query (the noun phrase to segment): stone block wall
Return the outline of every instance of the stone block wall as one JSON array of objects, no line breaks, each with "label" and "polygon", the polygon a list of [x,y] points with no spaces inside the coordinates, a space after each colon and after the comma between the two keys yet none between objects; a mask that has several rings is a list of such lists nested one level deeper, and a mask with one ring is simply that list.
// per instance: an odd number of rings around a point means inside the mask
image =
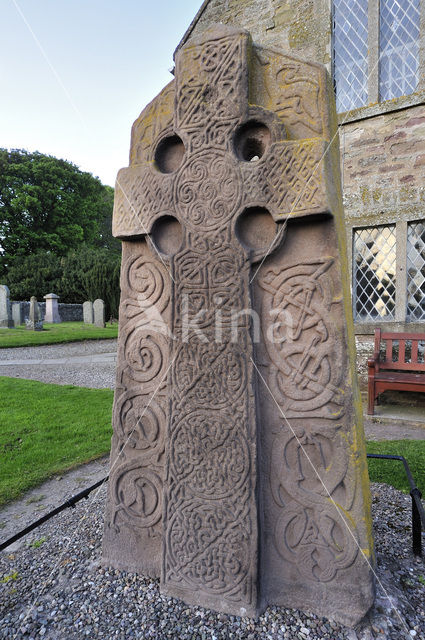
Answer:
[{"label": "stone block wall", "polygon": [[383,222],[424,216],[425,207],[425,105],[416,105],[403,110],[387,113],[358,121],[344,124],[340,129],[341,162],[346,223],[357,223],[374,224],[376,216]]},{"label": "stone block wall", "polygon": [[[76,304],[58,303],[59,314],[63,322],[76,322],[83,321],[83,309],[82,304]],[[21,311],[24,321],[28,319],[29,315],[30,303],[26,301],[20,301]],[[40,307],[43,320],[45,315],[45,302],[39,302]]]},{"label": "stone block wall", "polygon": [[250,0],[207,0],[201,7],[182,40],[181,45],[193,35],[198,35],[214,23],[221,23],[244,27],[251,33],[254,42],[269,47],[275,47],[305,59],[319,62],[326,65],[330,71],[331,57],[331,19],[330,0],[299,0],[295,3],[291,0],[258,0],[254,2]]}]

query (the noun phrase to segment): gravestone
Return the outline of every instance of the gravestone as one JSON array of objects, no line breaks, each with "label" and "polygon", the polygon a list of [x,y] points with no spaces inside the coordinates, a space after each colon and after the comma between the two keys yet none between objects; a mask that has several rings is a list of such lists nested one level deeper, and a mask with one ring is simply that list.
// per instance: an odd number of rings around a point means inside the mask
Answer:
[{"label": "gravestone", "polygon": [[20,302],[13,302],[12,305],[12,315],[13,323],[15,327],[19,326],[24,323],[23,322],[23,316]]},{"label": "gravestone", "polygon": [[30,299],[30,304],[29,317],[26,321],[26,329],[31,330],[39,331],[43,330],[43,325],[40,308],[36,297],[32,296]]},{"label": "gravestone", "polygon": [[46,309],[44,321],[50,323],[61,323],[61,319],[59,313],[58,304],[59,296],[53,293],[51,293],[44,296],[44,298],[46,301]]},{"label": "gravestone", "polygon": [[93,324],[94,322],[93,304],[91,301],[87,301],[83,303],[83,320],[85,324]]},{"label": "gravestone", "polygon": [[105,309],[104,300],[98,299],[94,301],[93,305],[94,325],[98,327],[105,328]]},{"label": "gravestone", "polygon": [[14,328],[11,310],[10,297],[9,290],[6,285],[0,285],[0,329]]},{"label": "gravestone", "polygon": [[356,382],[354,340],[348,282],[335,115],[331,87],[324,68],[251,43],[248,32],[221,25],[188,42],[176,55],[176,77],[143,112],[133,126],[129,168],[118,172],[112,231],[123,240],[119,337],[110,478],[103,547],[104,562],[117,567],[161,577],[162,593],[230,614],[256,616],[267,604],[304,609],[352,625],[363,617],[374,601],[373,558],[370,506],[360,398]]}]

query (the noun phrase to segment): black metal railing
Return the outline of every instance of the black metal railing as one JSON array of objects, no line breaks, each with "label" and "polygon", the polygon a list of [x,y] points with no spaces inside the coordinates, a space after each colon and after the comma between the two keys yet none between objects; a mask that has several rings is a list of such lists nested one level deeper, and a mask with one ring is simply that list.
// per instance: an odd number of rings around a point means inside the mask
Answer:
[{"label": "black metal railing", "polygon": [[0,544],[0,552],[29,533],[42,524],[58,514],[67,508],[74,508],[77,502],[85,498],[87,499],[90,493],[108,480],[109,476],[106,477],[80,492],[66,501],[61,505],[43,516],[4,542]]},{"label": "black metal railing", "polygon": [[412,549],[414,554],[420,556],[422,555],[422,526],[425,531],[425,512],[421,500],[422,495],[415,483],[410,469],[406,459],[402,456],[378,454],[374,454],[367,454],[367,458],[373,458],[378,459],[399,461],[403,463],[410,487],[410,494],[412,502]]},{"label": "black metal railing", "polygon": [[[411,489],[410,494],[412,501],[412,548],[414,555],[422,556],[422,526],[425,532],[425,512],[421,500],[422,495],[415,483],[410,469],[406,459],[402,456],[387,455],[379,454],[367,454],[367,458],[399,461],[403,463],[407,478]],[[0,544],[0,552],[6,548],[67,508],[74,508],[77,502],[88,497],[91,492],[108,481],[109,476],[106,477],[80,492],[66,501],[61,505],[43,516],[39,519],[4,542]]]}]

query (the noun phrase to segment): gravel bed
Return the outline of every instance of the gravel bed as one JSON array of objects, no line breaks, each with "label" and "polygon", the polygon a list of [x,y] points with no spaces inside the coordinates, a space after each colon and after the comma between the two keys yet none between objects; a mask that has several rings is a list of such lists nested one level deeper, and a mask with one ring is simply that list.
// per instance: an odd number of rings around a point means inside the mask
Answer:
[{"label": "gravel bed", "polygon": [[91,388],[105,388],[114,389],[115,385],[115,363],[102,363],[79,365],[72,365],[68,363],[67,365],[50,366],[46,367],[30,365],[28,366],[21,365],[17,366],[2,366],[0,369],[0,375],[18,378],[35,380],[51,384],[68,385],[72,385]]},{"label": "gravel bed", "polygon": [[[92,388],[107,388],[114,389],[115,383],[115,363],[111,361],[79,364],[69,362],[56,365],[47,364],[9,365],[0,366],[0,375],[18,378],[36,380],[47,383],[66,385],[67,384]],[[36,360],[45,359],[46,361],[57,358],[67,358],[75,356],[87,356],[99,354],[116,353],[117,349],[117,340],[112,338],[107,340],[98,340],[32,347],[24,347],[5,349],[0,349],[0,361],[13,360]]]},{"label": "gravel bed", "polygon": [[425,639],[425,568],[422,561],[414,559],[411,553],[410,514],[410,498],[386,485],[372,485],[378,568],[377,602],[371,613],[355,631],[326,619],[292,610],[269,607],[258,620],[218,614],[199,607],[189,607],[180,601],[159,594],[159,581],[101,567],[100,559],[105,493],[104,488],[87,501],[80,503],[75,510],[67,510],[28,536],[27,544],[14,553],[0,556],[0,639],[33,639],[70,640],[88,637],[109,640],[116,638],[122,639],[225,640],[229,639],[258,640],[308,639],[349,640],[398,640],[409,638]]}]

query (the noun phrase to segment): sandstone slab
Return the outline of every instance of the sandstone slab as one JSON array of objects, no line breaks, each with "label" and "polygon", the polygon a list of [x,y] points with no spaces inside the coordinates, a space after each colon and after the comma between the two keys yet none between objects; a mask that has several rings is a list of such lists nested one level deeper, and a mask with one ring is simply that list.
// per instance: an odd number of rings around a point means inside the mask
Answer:
[{"label": "sandstone slab", "polygon": [[123,241],[119,345],[108,505],[105,524],[104,559],[115,566],[161,576],[161,591],[191,603],[238,615],[256,615],[267,604],[296,607],[354,624],[370,609],[374,596],[370,503],[360,401],[355,375],[355,353],[348,284],[335,117],[331,88],[324,69],[274,50],[254,46],[247,31],[220,26],[187,43],[176,55],[176,77],[143,112],[133,126],[129,168],[120,170],[116,184],[113,230]]}]

